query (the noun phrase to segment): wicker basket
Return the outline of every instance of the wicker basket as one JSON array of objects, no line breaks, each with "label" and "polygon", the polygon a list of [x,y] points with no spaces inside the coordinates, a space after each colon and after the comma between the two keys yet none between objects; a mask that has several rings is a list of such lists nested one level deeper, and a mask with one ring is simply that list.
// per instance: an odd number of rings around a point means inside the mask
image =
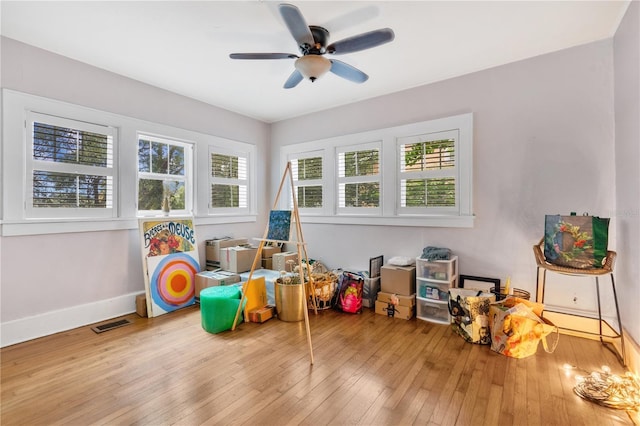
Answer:
[{"label": "wicker basket", "polygon": [[515,288],[512,289],[512,293],[508,294],[503,293],[506,287],[500,287],[500,289],[496,291],[496,287],[492,287],[491,291],[496,297],[496,302],[504,299],[507,297],[516,297],[527,300],[530,300],[530,293],[524,290],[519,289]]},{"label": "wicker basket", "polygon": [[[331,272],[325,273],[316,273],[312,274],[313,282],[313,286],[315,289],[315,305],[316,309],[321,310],[331,309],[332,305],[332,301],[337,290],[337,276]],[[314,301],[312,298],[311,291],[310,294],[308,305],[309,310],[314,310]]]}]

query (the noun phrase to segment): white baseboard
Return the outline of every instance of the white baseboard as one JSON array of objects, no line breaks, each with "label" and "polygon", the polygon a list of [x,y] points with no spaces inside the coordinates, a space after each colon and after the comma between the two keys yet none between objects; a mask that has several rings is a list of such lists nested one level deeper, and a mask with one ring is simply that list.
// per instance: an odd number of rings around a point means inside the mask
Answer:
[{"label": "white baseboard", "polygon": [[139,293],[131,293],[114,298],[54,311],[6,322],[0,324],[0,347],[8,346],[41,337],[99,322],[135,312],[135,298]]}]

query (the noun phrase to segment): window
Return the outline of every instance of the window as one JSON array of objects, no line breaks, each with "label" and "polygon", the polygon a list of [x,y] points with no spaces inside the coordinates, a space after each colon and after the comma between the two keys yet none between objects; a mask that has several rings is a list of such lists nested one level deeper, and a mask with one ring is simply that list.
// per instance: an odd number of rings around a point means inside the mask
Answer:
[{"label": "window", "polygon": [[458,138],[457,131],[441,132],[410,137],[399,138],[398,142],[399,152],[399,210],[405,212],[445,210],[454,211],[457,206],[457,178],[456,142]]},{"label": "window", "polygon": [[469,113],[455,116],[296,144],[284,145],[281,150],[281,164],[291,161],[301,218],[308,223],[407,226],[472,227],[474,218],[472,211],[472,163],[473,115]]},{"label": "window", "polygon": [[27,159],[27,217],[38,218],[56,218],[112,217],[114,213],[114,163],[115,129],[108,126],[77,121],[39,113],[28,113],[29,148]]},{"label": "window", "polygon": [[138,136],[138,215],[154,215],[161,214],[164,202],[173,214],[190,214],[192,210],[191,191],[191,169],[192,145],[187,143],[149,135],[142,134]]},{"label": "window", "polygon": [[[295,158],[290,159],[291,165],[291,171],[294,183],[294,188],[296,192],[298,207],[300,209],[319,209],[323,207],[323,157],[318,155],[318,153],[309,153],[311,154],[301,155]],[[292,199],[289,205],[293,205]]]},{"label": "window", "polygon": [[[194,216],[199,225],[256,222],[257,196],[256,185],[267,187],[255,179],[257,144],[241,142],[162,124],[133,118],[2,88],[2,196],[0,233],[4,236],[83,232],[138,228],[140,216],[161,216],[163,199],[168,198],[171,215]],[[225,186],[227,194],[213,202],[247,207],[211,208],[212,199],[210,152],[218,154],[235,164],[237,157],[237,178],[233,169],[223,181],[214,182]],[[224,148],[210,151],[211,146]],[[216,173],[216,179],[224,176]]]},{"label": "window", "polygon": [[348,213],[371,214],[380,213],[380,192],[381,188],[380,175],[380,143],[376,143],[347,147],[338,147],[337,152],[337,197],[338,212]]},{"label": "window", "polygon": [[231,152],[215,147],[210,147],[209,156],[209,164],[210,212],[216,213],[248,211],[249,205],[249,181],[248,177],[249,165],[249,153]]}]

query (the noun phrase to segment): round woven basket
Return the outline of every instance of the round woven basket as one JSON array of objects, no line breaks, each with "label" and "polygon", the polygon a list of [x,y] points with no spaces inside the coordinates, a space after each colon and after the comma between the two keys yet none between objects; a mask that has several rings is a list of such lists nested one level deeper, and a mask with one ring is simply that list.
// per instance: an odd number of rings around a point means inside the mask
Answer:
[{"label": "round woven basket", "polygon": [[496,287],[491,288],[491,292],[496,296],[496,300],[499,301],[504,299],[509,296],[516,297],[527,300],[530,300],[530,293],[526,291],[521,289],[513,288],[511,294],[507,294],[503,293],[506,287],[500,287],[499,290],[496,290]]}]

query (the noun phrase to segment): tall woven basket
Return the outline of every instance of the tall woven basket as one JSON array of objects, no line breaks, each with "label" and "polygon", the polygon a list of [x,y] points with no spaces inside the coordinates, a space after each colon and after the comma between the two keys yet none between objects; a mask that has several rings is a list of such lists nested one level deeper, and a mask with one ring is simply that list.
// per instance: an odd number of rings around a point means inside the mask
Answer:
[{"label": "tall woven basket", "polygon": [[321,310],[331,309],[332,305],[332,301],[337,290],[337,276],[332,272],[327,272],[323,273],[312,273],[314,292],[309,292],[309,297],[308,308],[313,311],[314,305],[314,297],[315,299],[315,305],[316,309]]}]

